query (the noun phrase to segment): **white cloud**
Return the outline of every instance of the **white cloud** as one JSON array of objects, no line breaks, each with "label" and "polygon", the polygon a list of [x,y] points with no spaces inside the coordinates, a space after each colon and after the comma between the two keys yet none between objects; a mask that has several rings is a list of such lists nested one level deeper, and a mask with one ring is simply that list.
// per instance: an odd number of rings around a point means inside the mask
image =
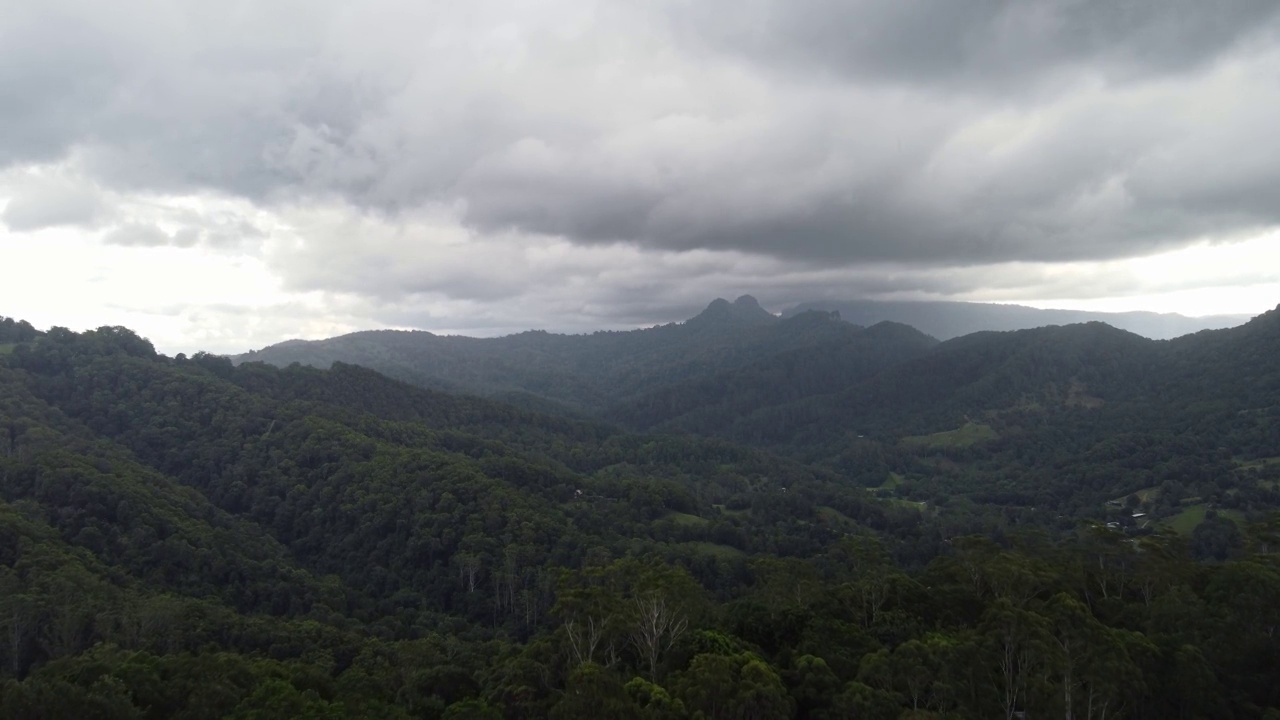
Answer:
[{"label": "white cloud", "polygon": [[9,197],[0,215],[0,222],[11,231],[20,232],[37,230],[49,227],[76,226],[91,229],[106,218],[108,211],[103,193],[91,183],[82,178],[72,176],[55,168],[45,168],[44,171],[34,170],[7,173],[0,181],[0,186]]}]

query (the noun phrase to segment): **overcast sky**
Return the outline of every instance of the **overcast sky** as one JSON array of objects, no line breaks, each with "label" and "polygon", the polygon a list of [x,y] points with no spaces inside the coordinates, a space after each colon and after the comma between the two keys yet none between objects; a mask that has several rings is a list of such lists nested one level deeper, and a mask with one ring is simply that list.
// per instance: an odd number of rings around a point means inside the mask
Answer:
[{"label": "overcast sky", "polygon": [[314,338],[379,326],[488,336],[533,328],[572,331],[639,326],[687,318],[716,296],[755,295],[770,310],[821,298],[988,300],[1070,308],[1254,314],[1280,304],[1280,7],[1274,0],[936,0],[742,0],[359,2],[0,0],[0,314],[78,329],[123,323],[150,337],[163,352],[238,352],[294,337]]}]

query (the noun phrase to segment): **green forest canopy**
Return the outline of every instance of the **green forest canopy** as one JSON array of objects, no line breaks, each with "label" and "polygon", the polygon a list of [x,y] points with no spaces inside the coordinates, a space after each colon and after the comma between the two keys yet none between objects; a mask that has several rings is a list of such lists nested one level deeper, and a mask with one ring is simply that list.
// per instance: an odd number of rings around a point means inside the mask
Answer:
[{"label": "green forest canopy", "polygon": [[[806,392],[800,364],[776,376],[800,388],[748,402],[773,414],[777,434],[754,441],[747,430],[717,424],[641,434],[597,417],[568,416],[407,386],[356,366],[276,368],[203,354],[167,358],[126,328],[38,333],[15,321],[0,321],[11,347],[0,369],[0,717],[845,718],[977,718],[1073,714],[1077,717],[1260,717],[1278,712],[1280,570],[1275,423],[1277,384],[1267,354],[1280,337],[1273,314],[1242,328],[1149,346],[1092,326],[973,337],[906,353],[851,375],[839,392]],[[766,353],[717,380],[729,407],[788,355]],[[961,427],[976,416],[991,433],[965,433],[966,443],[901,441]]]}]

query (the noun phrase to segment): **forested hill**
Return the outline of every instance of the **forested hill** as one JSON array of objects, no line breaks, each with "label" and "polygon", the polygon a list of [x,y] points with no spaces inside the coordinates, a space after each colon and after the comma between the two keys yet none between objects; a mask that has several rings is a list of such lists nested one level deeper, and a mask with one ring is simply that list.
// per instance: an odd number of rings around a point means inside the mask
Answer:
[{"label": "forested hill", "polygon": [[900,324],[857,329],[820,313],[773,320],[743,302],[712,305],[702,328],[668,327],[664,350],[644,355],[651,336],[620,334],[651,367],[690,367],[680,389],[637,409],[673,413],[658,435],[409,385],[354,365],[282,368],[206,355],[166,357],[124,327],[80,333],[7,322],[0,371],[0,718],[640,718],[961,718],[1077,716],[1247,718],[1280,716],[1280,560],[1279,311],[1238,327],[1158,344],[1100,324],[976,335],[940,344]]},{"label": "forested hill", "polygon": [[[1027,506],[1058,505],[1091,492],[1121,496],[1137,491],[1175,503],[1201,497],[1230,504],[1259,492],[1255,481],[1244,479],[1237,487],[1238,468],[1271,468],[1280,451],[1280,314],[1273,310],[1240,327],[1200,333],[1173,341],[1156,342],[1097,323],[1002,333],[979,333],[942,343],[925,353],[829,393],[817,393],[785,402],[758,404],[731,418],[715,418],[695,411],[654,418],[653,407],[625,408],[622,417],[641,428],[678,428],[764,447],[877,484],[890,466],[911,485],[918,482],[935,493],[962,491]],[[760,390],[747,384],[726,392],[725,397],[756,397]]]},{"label": "forested hill", "polygon": [[[1187,506],[1267,507],[1275,487],[1245,478],[1242,473],[1268,472],[1279,450],[1280,374],[1273,359],[1280,348],[1275,310],[1236,328],[1207,331],[1169,341],[1155,341],[1099,323],[967,335],[940,344],[912,328],[888,322],[862,329],[817,311],[775,320],[747,298],[731,304],[720,300],[690,323],[644,331],[572,338],[534,334],[566,359],[545,365],[582,378],[561,388],[591,388],[592,404],[578,406],[579,412],[632,430],[718,438],[785,456],[902,498],[924,502],[954,496],[1026,507],[1066,507],[1086,515],[1106,500],[1138,492],[1161,517],[1173,517]],[[564,347],[568,342],[630,348],[629,352],[595,352],[590,363]],[[562,413],[563,406],[551,400],[546,409]],[[611,380],[601,384],[588,368]]]},{"label": "forested hill", "polygon": [[768,313],[749,295],[730,303],[720,298],[687,322],[625,332],[598,332],[586,335],[560,335],[537,331],[490,339],[434,335],[426,332],[368,331],[320,341],[291,341],[232,358],[235,363],[259,361],[285,367],[293,362],[324,368],[335,362],[358,364],[423,387],[500,397],[513,402],[528,402],[530,398],[576,412],[596,413],[610,404],[680,382],[697,380],[718,372],[742,368],[767,358],[806,351],[823,352],[828,345],[846,343],[864,330],[838,321],[828,313],[810,313],[783,321]]},{"label": "forested hill", "polygon": [[[509,698],[524,716],[541,717],[558,696],[557,686],[519,674],[551,637],[525,650],[521,642],[561,623],[559,568],[595,567],[704,587],[709,600],[741,584],[747,556],[815,556],[853,529],[912,528],[907,552],[922,562],[939,540],[917,530],[918,513],[878,501],[832,475],[727,443],[627,435],[603,426],[541,415],[498,403],[414,388],[356,366],[280,369],[207,355],[167,358],[126,328],[110,328],[79,334],[56,328],[43,335],[28,333],[0,361],[0,612],[6,640],[0,648],[0,717],[40,717],[133,716],[169,717],[256,711],[253,717],[294,717],[332,707],[335,694],[358,717],[436,717],[450,703],[484,707],[476,697]],[[495,664],[515,676],[485,680],[478,670]],[[650,557],[648,564],[612,564],[624,557]],[[562,673],[555,655],[535,662]]]},{"label": "forested hill", "polygon": [[887,321],[903,323],[943,340],[983,331],[1013,331],[1047,326],[1101,322],[1152,339],[1169,339],[1209,329],[1220,329],[1241,325],[1250,318],[1246,315],[1219,315],[1191,317],[1173,313],[1131,312],[1097,312],[1034,308],[1007,304],[960,302],[913,301],[834,300],[802,303],[783,312],[785,318],[808,311],[838,312],[847,322],[865,326]]},{"label": "forested hill", "polygon": [[[1018,326],[1032,321],[978,322],[968,304],[947,305],[931,316],[924,304],[903,303],[907,316],[951,340],[939,348],[931,335],[895,322],[879,321],[862,326],[848,321],[879,318],[900,304],[842,306],[843,312],[805,311],[780,319],[764,311],[750,295],[732,302],[717,300],[687,322],[633,331],[570,336],[534,331],[493,339],[436,336],[426,332],[370,331],[319,341],[292,341],[234,358],[234,362],[260,361],[284,367],[294,362],[323,368],[337,362],[361,365],[423,387],[488,396],[531,409],[603,419],[631,428],[700,433],[781,447],[813,442],[816,436],[861,428],[941,431],[969,412],[983,412],[1013,404],[1010,393],[1031,398],[1050,386],[1073,402],[1093,402],[1082,387],[1115,384],[1119,392],[1155,380],[1150,371],[1185,360],[1155,360],[1197,343],[1197,334],[1167,345],[1125,332],[1107,332],[1099,322],[1044,327],[1009,333],[986,331],[953,337],[968,326]],[[1034,310],[1036,322],[1077,317]],[[1087,314],[1122,324],[1127,315]],[[1192,322],[1176,326],[1182,331],[1204,326]],[[1181,316],[1159,316],[1176,325]],[[1014,312],[1015,306],[991,306]]]},{"label": "forested hill", "polygon": [[[635,331],[564,335],[535,331],[488,339],[435,335],[427,332],[367,331],[319,341],[288,341],[232,358],[234,362],[259,361],[286,367],[293,362],[324,368],[335,362],[355,363],[424,387],[498,397],[530,407],[593,414],[615,406],[663,402],[643,397],[650,393],[673,395],[678,384],[704,394],[716,372],[733,373],[750,366],[788,362],[780,355],[828,352],[859,330],[886,322],[911,326],[933,338],[950,339],[981,331],[1005,331],[1100,321],[1151,338],[1170,338],[1208,329],[1240,325],[1248,319],[1243,316],[1185,317],[1180,315],[1147,313],[1089,313],[973,303],[953,303],[853,301],[803,304],[785,311],[781,320],[762,309],[752,296],[742,296],[732,303],[719,298],[698,315],[684,322]],[[852,327],[814,322],[815,318],[842,320]],[[618,407],[619,416],[630,411]]]},{"label": "forested hill", "polygon": [[[1002,448],[1011,437],[1034,432],[1099,442],[1143,422],[1147,430],[1168,433],[1189,426],[1199,441],[1232,447],[1233,458],[1270,457],[1265,419],[1275,400],[1267,382],[1276,374],[1250,342],[1266,344],[1272,313],[1235,328],[1207,331],[1159,342],[1097,322],[1006,332],[978,332],[943,342],[896,322],[863,327],[843,322],[833,313],[810,311],[778,320],[747,296],[730,303],[720,299],[686,323],[630,332],[569,336],[533,332],[499,339],[443,338],[424,333],[374,332],[309,343],[288,343],[245,357],[284,365],[294,361],[326,367],[335,360],[363,365],[422,386],[461,389],[548,412],[597,418],[638,431],[692,433],[760,447],[848,473],[860,466],[866,439],[898,452],[903,439],[968,429],[981,447]],[[1061,442],[1036,441],[1041,450],[1062,447]],[[1260,401],[1251,407],[1249,395],[1261,392]]]}]

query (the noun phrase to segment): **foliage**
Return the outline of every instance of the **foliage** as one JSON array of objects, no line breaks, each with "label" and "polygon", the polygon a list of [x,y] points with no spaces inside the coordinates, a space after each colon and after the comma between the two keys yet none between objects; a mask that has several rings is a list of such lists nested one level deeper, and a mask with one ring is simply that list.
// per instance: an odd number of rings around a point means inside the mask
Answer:
[{"label": "foliage", "polygon": [[[1272,483],[1275,436],[1277,320],[1267,315],[1245,327],[1154,345],[1096,326],[963,338],[903,359],[895,354],[912,340],[897,328],[852,331],[847,344],[904,341],[881,369],[847,373],[848,387],[823,394],[797,376],[797,389],[726,398],[695,433],[640,434],[586,419],[413,387],[352,365],[277,368],[201,354],[167,358],[126,328],[24,334],[0,364],[0,717],[774,718],[903,717],[1260,717],[1280,709],[1279,518]],[[727,354],[799,327],[722,308],[703,327]],[[778,354],[733,360],[735,377],[754,384],[774,361],[823,375],[822,365]],[[998,435],[972,443],[900,442],[967,423]],[[683,330],[668,332],[687,360],[709,350]],[[1159,526],[1198,507],[1205,515],[1183,534]],[[768,415],[784,421],[757,443],[745,428]],[[719,412],[747,423],[717,428]],[[891,503],[925,502],[923,512]]]}]

